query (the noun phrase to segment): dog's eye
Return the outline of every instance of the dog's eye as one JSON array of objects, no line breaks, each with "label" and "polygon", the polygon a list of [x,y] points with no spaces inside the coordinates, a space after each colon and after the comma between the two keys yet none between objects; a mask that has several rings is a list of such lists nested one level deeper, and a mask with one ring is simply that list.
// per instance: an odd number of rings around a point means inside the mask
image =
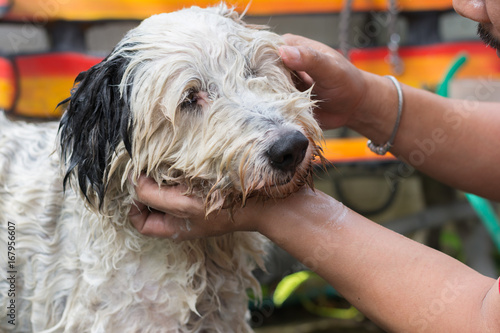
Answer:
[{"label": "dog's eye", "polygon": [[188,91],[180,105],[182,109],[183,108],[190,108],[197,105],[198,99],[198,92],[193,90],[194,91]]}]

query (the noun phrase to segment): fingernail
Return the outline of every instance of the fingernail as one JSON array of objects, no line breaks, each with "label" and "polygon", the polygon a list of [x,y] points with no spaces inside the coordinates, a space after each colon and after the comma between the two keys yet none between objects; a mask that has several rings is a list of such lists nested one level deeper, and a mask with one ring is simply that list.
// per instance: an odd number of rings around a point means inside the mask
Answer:
[{"label": "fingernail", "polygon": [[291,46],[282,46],[281,49],[283,53],[282,52],[282,56],[285,55],[287,59],[288,60],[293,61],[299,61],[301,56],[299,51],[298,48]]}]

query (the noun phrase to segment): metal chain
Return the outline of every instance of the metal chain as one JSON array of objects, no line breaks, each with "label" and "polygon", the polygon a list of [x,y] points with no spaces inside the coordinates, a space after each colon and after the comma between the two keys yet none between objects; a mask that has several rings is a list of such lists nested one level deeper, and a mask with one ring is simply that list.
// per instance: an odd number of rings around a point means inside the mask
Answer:
[{"label": "metal chain", "polygon": [[[389,16],[388,27],[389,41],[387,45],[389,50],[389,60],[394,74],[398,75],[402,74],[404,70],[404,66],[399,54],[400,36],[397,32],[397,17],[399,12],[397,4],[397,0],[389,0],[389,9],[388,7]],[[344,5],[341,11],[339,29],[339,47],[342,54],[348,59],[350,59],[349,52],[351,48],[349,41],[349,25],[352,13],[352,4],[353,0],[344,0]]]},{"label": "metal chain", "polygon": [[350,47],[349,40],[349,25],[351,17],[352,7],[352,0],[344,0],[344,5],[342,9],[340,17],[339,34],[339,47],[342,54],[348,59],[350,59],[349,56]]},{"label": "metal chain", "polygon": [[402,75],[404,70],[404,65],[402,60],[399,54],[399,49],[401,38],[397,30],[397,18],[399,10],[397,4],[397,0],[389,0],[389,22],[388,27],[389,41],[387,45],[389,50],[389,61],[391,65],[393,73],[396,75]]}]

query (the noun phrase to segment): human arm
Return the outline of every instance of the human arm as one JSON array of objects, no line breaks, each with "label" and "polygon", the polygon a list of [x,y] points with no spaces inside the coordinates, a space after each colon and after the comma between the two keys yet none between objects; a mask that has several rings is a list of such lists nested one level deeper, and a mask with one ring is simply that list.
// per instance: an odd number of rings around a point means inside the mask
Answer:
[{"label": "human arm", "polygon": [[386,229],[351,211],[323,193],[301,192],[276,209],[272,206],[267,212],[266,219],[260,222],[258,230],[320,275],[339,291],[349,302],[382,327],[391,332],[497,332],[500,328],[500,294],[497,281],[483,276],[452,258]]},{"label": "human arm", "polygon": [[353,305],[382,327],[392,332],[496,332],[500,330],[500,294],[497,281],[484,277],[461,263],[445,255],[384,228],[347,209],[333,199],[321,193],[301,192],[279,208],[272,207],[266,216],[266,220],[259,223],[258,230],[327,280],[332,285]]},{"label": "human arm", "polygon": [[[202,203],[197,198],[181,196],[182,187],[160,187],[145,176],[138,179],[141,189],[141,199],[156,209],[172,211],[172,207],[176,207],[175,216],[160,213],[162,223],[168,224],[160,236],[169,237],[174,236],[180,240],[235,231],[258,231],[267,237],[320,275],[332,285],[350,302],[371,319],[389,332],[500,332],[500,293],[498,281],[485,277],[452,258],[393,232],[373,222],[350,210],[334,199],[320,192],[304,189],[283,200],[275,201],[261,201],[251,198],[244,209],[236,209],[233,221],[228,219],[225,211],[220,215],[213,215],[205,219]],[[145,225],[149,210],[130,218],[139,230]],[[186,229],[185,218],[190,218],[191,230]],[[148,231],[158,235],[150,225]]]},{"label": "human arm", "polygon": [[[397,157],[419,170],[448,185],[495,200],[500,200],[500,168],[495,167],[500,163],[500,140],[497,132],[500,127],[500,103],[477,102],[476,94],[482,94],[477,91],[471,93],[470,99],[464,100],[447,99],[426,91],[414,88],[403,84],[404,105],[400,125],[391,152]],[[293,70],[298,71],[306,87],[314,83],[314,92],[321,101],[317,110],[318,121],[327,129],[345,125],[367,137],[377,144],[384,144],[389,138],[393,130],[397,114],[397,95],[395,87],[389,79],[356,69],[336,51],[320,43],[300,36],[286,35],[285,40],[290,47],[281,48],[282,58],[286,65]]]},{"label": "human arm", "polygon": [[[498,133],[500,126],[500,103],[484,103],[444,98],[426,91],[402,85],[405,102],[400,125],[391,152],[398,158],[424,173],[452,187],[476,194],[500,202],[500,170],[497,166],[500,162],[500,137]],[[376,107],[365,106],[363,114],[351,119],[348,126],[379,144],[385,143],[389,137],[395,122],[396,105],[384,103]],[[383,77],[367,75],[374,82],[368,85],[374,87],[369,93],[372,97],[367,99],[373,101],[395,100],[396,92],[390,81]],[[384,92],[391,94],[382,100],[375,96],[383,96]]]}]

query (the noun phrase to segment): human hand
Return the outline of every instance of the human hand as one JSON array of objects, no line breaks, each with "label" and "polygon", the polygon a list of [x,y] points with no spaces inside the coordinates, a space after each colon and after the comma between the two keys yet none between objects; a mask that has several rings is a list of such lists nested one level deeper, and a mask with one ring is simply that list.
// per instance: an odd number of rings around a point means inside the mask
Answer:
[{"label": "human hand", "polygon": [[[136,229],[143,235],[184,240],[220,235],[236,231],[256,231],[255,218],[252,213],[255,209],[247,209],[243,214],[243,208],[234,210],[231,218],[227,209],[212,213],[205,217],[205,210],[203,202],[200,198],[184,195],[187,189],[184,185],[158,187],[154,179],[141,175],[137,181],[136,189],[137,199],[131,207],[129,214],[129,219]],[[250,205],[258,204],[251,201]]]},{"label": "human hand", "polygon": [[353,65],[338,52],[324,44],[301,36],[287,34],[283,36],[286,45],[281,47],[279,51],[285,65],[292,70],[296,71],[302,81],[297,88],[304,90],[314,85],[313,92],[320,102],[316,111],[318,121],[323,129],[332,129],[346,125],[350,119],[362,106],[366,96],[367,84],[363,73]]},{"label": "human hand", "polygon": [[206,217],[203,201],[199,198],[184,195],[187,188],[181,185],[175,186],[163,186],[159,188],[157,183],[151,178],[141,175],[137,181],[135,188],[138,200],[132,206],[129,213],[129,219],[136,229],[143,235],[181,240],[195,239],[213,236],[217,236],[236,231],[256,231],[279,242],[284,228],[291,231],[300,224],[323,223],[344,214],[345,207],[329,196],[321,192],[305,186],[286,198],[274,200],[254,197],[248,199],[244,208],[234,208],[231,219],[228,209],[223,209]]}]

